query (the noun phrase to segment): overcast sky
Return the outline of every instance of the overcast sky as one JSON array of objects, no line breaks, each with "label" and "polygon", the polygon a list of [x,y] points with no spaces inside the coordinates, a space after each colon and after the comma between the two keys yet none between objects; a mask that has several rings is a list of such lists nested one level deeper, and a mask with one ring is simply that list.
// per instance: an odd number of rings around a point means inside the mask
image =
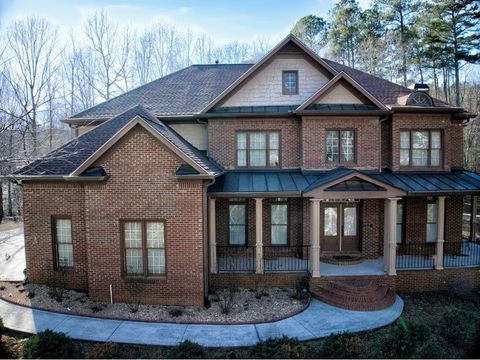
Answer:
[{"label": "overcast sky", "polygon": [[[224,43],[230,41],[248,41],[255,38],[267,38],[273,41],[278,40],[286,35],[298,19],[305,15],[311,14],[326,17],[336,0],[222,0],[192,0],[188,1],[160,0],[6,0],[0,0],[0,10],[2,23],[6,24],[15,19],[36,15],[44,17],[59,27],[61,31],[66,31],[71,28],[78,31],[82,22],[88,14],[98,9],[104,8],[114,21],[127,24],[137,29],[141,29],[159,21],[167,22],[176,26],[179,30],[188,28],[196,32],[202,32],[208,34],[218,43]],[[360,5],[365,8],[371,0],[359,0]]]}]

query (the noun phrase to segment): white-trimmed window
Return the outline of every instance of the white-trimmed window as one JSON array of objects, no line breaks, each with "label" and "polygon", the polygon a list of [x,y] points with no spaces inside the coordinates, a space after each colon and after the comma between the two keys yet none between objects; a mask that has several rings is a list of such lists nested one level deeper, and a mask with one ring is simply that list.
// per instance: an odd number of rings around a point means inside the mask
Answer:
[{"label": "white-trimmed window", "polygon": [[403,241],[403,217],[404,207],[403,202],[399,201],[397,203],[397,208],[396,229],[396,243],[400,245]]},{"label": "white-trimmed window", "polygon": [[124,270],[126,275],[147,276],[164,275],[166,270],[165,261],[165,223],[162,221],[123,221]]},{"label": "white-trimmed window", "polygon": [[277,131],[262,132],[252,131],[246,132],[237,132],[237,167],[279,167],[280,163],[280,133]]},{"label": "white-trimmed window", "polygon": [[246,211],[246,201],[239,199],[233,199],[229,204],[229,245],[246,245],[246,222],[247,216]]},{"label": "white-trimmed window", "polygon": [[73,250],[72,229],[71,218],[66,218],[56,217],[53,219],[54,227],[54,234],[56,266],[58,268],[72,268],[74,263],[73,258]]},{"label": "white-trimmed window", "polygon": [[288,204],[286,199],[277,199],[271,202],[271,245],[288,245]]},{"label": "white-trimmed window", "polygon": [[326,158],[327,162],[355,162],[355,130],[328,130],[326,137]]},{"label": "white-trimmed window", "polygon": [[298,94],[298,71],[283,71],[282,74],[282,94],[285,95],[294,95]]},{"label": "white-trimmed window", "polygon": [[442,134],[441,130],[402,130],[400,133],[400,166],[407,167],[438,167],[442,166]]},{"label": "white-trimmed window", "polygon": [[427,206],[427,221],[426,238],[426,242],[436,242],[437,240],[437,226],[438,212],[438,208],[437,203],[428,203]]}]

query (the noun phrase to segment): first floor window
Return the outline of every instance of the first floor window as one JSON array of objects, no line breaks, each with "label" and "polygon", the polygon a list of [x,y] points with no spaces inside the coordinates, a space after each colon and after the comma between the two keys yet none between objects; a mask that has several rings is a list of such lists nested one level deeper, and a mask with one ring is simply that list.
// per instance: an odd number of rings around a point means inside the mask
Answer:
[{"label": "first floor window", "polygon": [[400,166],[413,167],[439,167],[442,163],[442,137],[441,130],[402,130],[400,133]]},{"label": "first floor window", "polygon": [[165,274],[165,227],[164,222],[160,221],[123,221],[125,268],[124,270],[127,275],[140,275],[144,276]]},{"label": "first floor window", "polygon": [[271,241],[272,245],[287,245],[288,237],[288,206],[286,202],[281,202],[275,203],[274,201],[271,205]]},{"label": "first floor window", "polygon": [[328,130],[326,138],[326,160],[329,162],[355,162],[355,132],[352,130]]},{"label": "first floor window", "polygon": [[438,207],[436,203],[428,203],[427,206],[427,219],[426,240],[428,242],[436,242],[437,238],[437,219]]},{"label": "first floor window", "polygon": [[54,218],[54,236],[56,255],[56,266],[59,268],[69,268],[73,267],[73,245],[72,238],[71,219],[63,218]]},{"label": "first floor window", "polygon": [[398,203],[397,201],[397,209],[396,228],[396,241],[397,245],[402,243],[403,235],[403,214],[404,210],[403,203],[399,201]]},{"label": "first floor window", "polygon": [[246,202],[240,200],[240,201],[231,202],[229,205],[229,245],[246,245]]}]

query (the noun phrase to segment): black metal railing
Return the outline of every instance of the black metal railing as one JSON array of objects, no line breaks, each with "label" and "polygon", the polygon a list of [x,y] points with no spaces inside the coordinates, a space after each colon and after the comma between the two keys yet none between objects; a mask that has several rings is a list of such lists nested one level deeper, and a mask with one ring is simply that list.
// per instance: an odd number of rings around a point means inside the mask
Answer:
[{"label": "black metal railing", "polygon": [[263,264],[264,272],[308,272],[310,267],[309,251],[310,245],[279,246],[277,245],[271,245],[269,246],[263,246]]},{"label": "black metal railing", "polygon": [[435,243],[410,243],[406,244],[397,244],[396,269],[430,269],[434,267],[434,257],[436,252]]},{"label": "black metal railing", "polygon": [[217,272],[254,272],[256,267],[255,262],[255,246],[216,246],[217,258]]},{"label": "black metal railing", "polygon": [[443,257],[443,267],[465,267],[480,266],[480,242],[463,241],[453,242],[448,241],[444,242]]}]

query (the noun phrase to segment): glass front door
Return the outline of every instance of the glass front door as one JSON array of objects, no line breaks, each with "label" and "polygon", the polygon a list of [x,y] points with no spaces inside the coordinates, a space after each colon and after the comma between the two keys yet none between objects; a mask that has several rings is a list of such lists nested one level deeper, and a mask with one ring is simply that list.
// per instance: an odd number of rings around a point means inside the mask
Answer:
[{"label": "glass front door", "polygon": [[344,203],[333,204],[327,203],[323,205],[323,209],[321,222],[322,226],[321,232],[322,236],[321,251],[324,252],[350,252],[359,251],[358,222],[358,210],[356,204]]}]

